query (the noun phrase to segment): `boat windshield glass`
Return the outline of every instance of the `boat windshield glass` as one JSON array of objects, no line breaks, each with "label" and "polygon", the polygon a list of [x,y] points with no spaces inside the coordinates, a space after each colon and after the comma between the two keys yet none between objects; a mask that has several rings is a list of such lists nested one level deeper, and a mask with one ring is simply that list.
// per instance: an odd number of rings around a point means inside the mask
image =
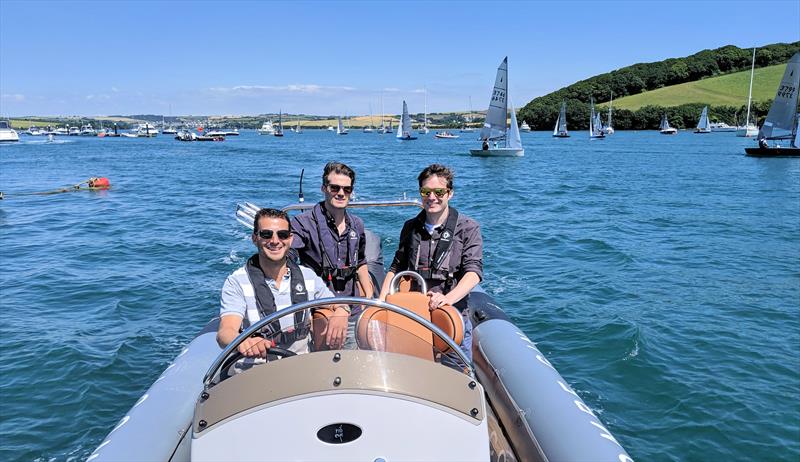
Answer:
[{"label": "boat windshield glass", "polygon": [[4,121],[0,121],[0,129],[8,129],[9,127],[8,122]]},{"label": "boat windshield glass", "polygon": [[[329,344],[326,330],[329,326],[328,320],[322,313],[330,315],[330,311],[322,310],[313,315],[313,321],[309,322],[306,315],[306,321],[297,326],[297,318],[292,314],[279,318],[257,336],[265,339],[273,346],[265,357],[253,351],[251,356],[243,357],[238,350],[234,351],[223,361],[219,376],[214,378],[215,383],[238,373],[251,368],[292,357],[334,351],[369,351],[385,354],[409,356],[436,363],[469,375],[469,368],[429,327],[401,314],[373,308],[353,317],[358,319],[354,329],[348,329],[343,344]],[[383,367],[392,362],[380,361],[369,361],[364,367]]]}]

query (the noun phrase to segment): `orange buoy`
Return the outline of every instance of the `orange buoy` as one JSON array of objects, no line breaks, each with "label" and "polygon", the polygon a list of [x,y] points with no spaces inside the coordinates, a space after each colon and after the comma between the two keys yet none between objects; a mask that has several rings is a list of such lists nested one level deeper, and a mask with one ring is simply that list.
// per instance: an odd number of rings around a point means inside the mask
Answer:
[{"label": "orange buoy", "polygon": [[110,189],[110,182],[108,178],[104,177],[98,177],[100,178],[95,177],[90,179],[88,183],[89,188],[98,189]]}]

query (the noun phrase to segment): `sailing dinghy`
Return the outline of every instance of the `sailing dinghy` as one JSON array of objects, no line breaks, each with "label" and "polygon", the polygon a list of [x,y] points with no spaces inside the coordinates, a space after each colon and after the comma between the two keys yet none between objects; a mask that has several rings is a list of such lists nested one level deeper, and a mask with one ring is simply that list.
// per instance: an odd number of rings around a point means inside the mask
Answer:
[{"label": "sailing dinghy", "polygon": [[409,115],[406,101],[404,99],[403,104],[403,110],[402,115],[401,122],[398,126],[396,137],[397,139],[402,141],[407,140],[415,140],[418,138],[411,135],[412,129],[411,119]]},{"label": "sailing dinghy", "polygon": [[[746,155],[754,157],[795,157],[800,156],[800,142],[798,138],[800,131],[800,113],[798,113],[798,90],[800,86],[800,53],[795,53],[789,61],[786,67],[785,72],[765,121],[758,133],[759,148],[745,148]],[[782,141],[789,141],[789,146],[781,146],[777,142]],[[770,146],[769,141],[776,141],[774,145]]]},{"label": "sailing dinghy", "polygon": [[694,132],[696,134],[700,134],[711,133],[710,125],[708,115],[708,106],[705,106],[701,114],[701,116],[697,126]]},{"label": "sailing dinghy", "polygon": [[344,126],[340,115],[337,118],[337,125],[336,134],[339,135],[347,135],[348,131]]},{"label": "sailing dinghy", "polygon": [[513,106],[511,106],[510,117],[510,126],[507,122],[507,115],[509,111],[508,92],[508,81],[507,58],[506,56],[497,69],[496,79],[485,121],[480,133],[481,149],[471,149],[470,154],[474,156],[489,157],[520,157],[524,155],[524,151],[521,141],[520,134]]},{"label": "sailing dinghy", "polygon": [[595,112],[593,98],[590,101],[591,110],[590,111],[590,122],[589,126],[590,136],[590,140],[599,139],[604,139],[605,135],[600,117],[600,114]]},{"label": "sailing dinghy", "polygon": [[668,135],[673,135],[677,134],[677,129],[669,125],[668,120],[666,112],[662,117],[659,128],[661,134]]},{"label": "sailing dinghy", "polygon": [[552,137],[562,138],[566,138],[570,136],[567,130],[566,111],[566,104],[563,100],[562,103],[557,121],[556,122],[553,133]]}]

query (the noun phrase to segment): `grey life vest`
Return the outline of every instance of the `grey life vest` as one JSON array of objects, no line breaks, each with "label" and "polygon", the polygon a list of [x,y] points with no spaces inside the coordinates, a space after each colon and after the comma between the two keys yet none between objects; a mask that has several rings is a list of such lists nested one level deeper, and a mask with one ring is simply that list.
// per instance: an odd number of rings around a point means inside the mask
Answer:
[{"label": "grey life vest", "polygon": [[454,274],[456,265],[452,261],[450,252],[455,236],[456,225],[458,220],[458,211],[450,206],[448,216],[432,257],[430,266],[424,265],[419,265],[418,256],[421,243],[421,234],[424,230],[425,218],[425,211],[421,211],[415,218],[402,229],[400,239],[405,245],[408,250],[408,268],[416,272],[426,279],[447,281],[446,286],[448,291],[455,285]]},{"label": "grey life vest", "polygon": [[[247,277],[253,289],[258,316],[261,319],[275,312],[276,306],[273,294],[267,283],[263,272],[259,264],[258,253],[249,258],[245,266]],[[302,271],[298,265],[290,259],[286,259],[286,263],[290,271],[291,299],[293,305],[310,300]],[[306,310],[294,312],[294,329],[290,332],[282,332],[278,343],[287,344],[308,335],[310,326]],[[268,325],[261,331],[268,336],[273,336],[281,331],[280,321],[276,320]],[[251,317],[248,309],[248,318],[251,324],[255,321]]]},{"label": "grey life vest", "polygon": [[357,277],[358,259],[358,252],[361,236],[364,232],[363,222],[351,218],[349,214],[345,211],[345,219],[350,231],[347,237],[347,253],[344,266],[336,266],[328,252],[334,252],[339,247],[330,230],[328,224],[330,218],[324,210],[324,203],[322,202],[312,209],[312,216],[316,225],[322,259],[321,265],[314,269],[326,283],[330,289],[338,294],[343,291],[348,281]]}]

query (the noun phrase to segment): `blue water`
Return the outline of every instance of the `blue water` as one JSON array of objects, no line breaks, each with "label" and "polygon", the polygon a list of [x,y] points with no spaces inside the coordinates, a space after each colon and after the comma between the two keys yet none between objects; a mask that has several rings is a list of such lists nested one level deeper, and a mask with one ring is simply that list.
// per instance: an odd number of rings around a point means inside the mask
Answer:
[{"label": "blue water", "polygon": [[[180,143],[167,136],[151,139],[61,138],[53,145],[32,137],[0,148],[0,188],[8,197],[0,203],[0,304],[0,460],[84,460],[197,331],[216,313],[222,281],[253,251],[245,229],[234,220],[235,203],[247,200],[263,206],[281,206],[295,201],[299,171],[306,168],[306,200],[318,201],[321,167],[331,159],[348,163],[357,170],[356,190],[360,199],[387,199],[415,193],[417,173],[431,162],[442,162],[456,169],[454,206],[482,223],[486,287],[637,460],[799,460],[800,449],[800,159],[751,159],[742,150],[753,142],[726,133],[665,137],[653,132],[620,132],[605,140],[590,142],[584,131],[568,139],[553,139],[546,133],[522,134],[527,156],[513,159],[481,159],[466,155],[474,134],[455,140],[436,140],[430,135],[403,144],[390,135],[352,133],[345,137],[309,130],[280,139],[247,133],[220,143]],[[416,211],[384,209],[359,213],[382,237],[388,265],[402,222]],[[45,196],[18,195],[80,182],[91,176],[108,176],[114,188],[106,192],[77,192]]]}]

